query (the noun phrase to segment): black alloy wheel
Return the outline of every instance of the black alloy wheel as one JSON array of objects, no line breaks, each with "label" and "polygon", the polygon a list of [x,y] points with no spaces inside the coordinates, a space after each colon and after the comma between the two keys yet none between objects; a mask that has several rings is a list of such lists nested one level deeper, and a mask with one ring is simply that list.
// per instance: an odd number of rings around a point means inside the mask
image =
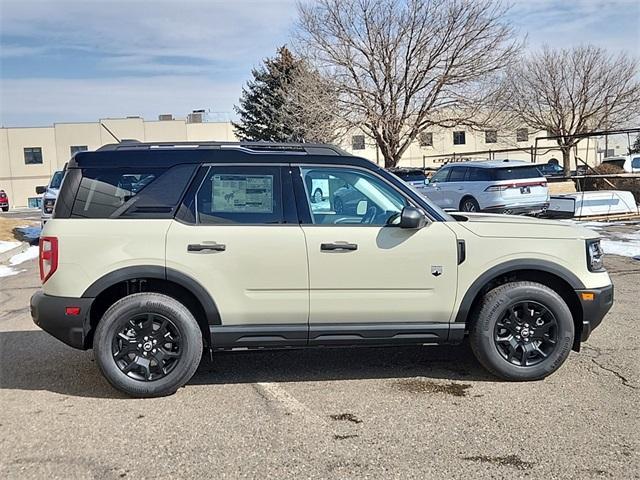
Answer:
[{"label": "black alloy wheel", "polygon": [[534,366],[542,362],[552,354],[558,343],[558,326],[556,318],[548,308],[537,302],[531,301],[522,301],[514,303],[505,309],[501,317],[496,323],[494,329],[494,340],[496,348],[502,357],[510,363],[523,367],[529,367]]},{"label": "black alloy wheel", "polygon": [[463,200],[461,204],[460,211],[467,212],[477,212],[480,210],[479,205],[475,199],[468,197],[464,199]]},{"label": "black alloy wheel", "polygon": [[112,342],[112,354],[118,368],[130,378],[141,381],[155,381],[164,377],[174,369],[180,360],[182,353],[182,340],[178,329],[174,323],[164,316],[156,313],[138,314],[132,318],[117,331]]}]

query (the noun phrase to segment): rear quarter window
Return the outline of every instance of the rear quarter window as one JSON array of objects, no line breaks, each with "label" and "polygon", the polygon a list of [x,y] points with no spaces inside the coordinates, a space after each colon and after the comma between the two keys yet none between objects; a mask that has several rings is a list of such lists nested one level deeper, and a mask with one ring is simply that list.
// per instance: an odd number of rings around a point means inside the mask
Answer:
[{"label": "rear quarter window", "polygon": [[71,217],[92,218],[108,218],[118,216],[128,209],[130,201],[159,177],[167,169],[161,168],[111,168],[107,169],[99,168],[87,168],[82,170],[82,177],[72,209]]}]

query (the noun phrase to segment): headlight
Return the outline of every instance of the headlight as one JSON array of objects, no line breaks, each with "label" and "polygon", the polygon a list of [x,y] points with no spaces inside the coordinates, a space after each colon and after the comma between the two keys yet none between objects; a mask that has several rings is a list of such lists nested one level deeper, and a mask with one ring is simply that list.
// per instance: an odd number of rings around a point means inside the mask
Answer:
[{"label": "headlight", "polygon": [[45,199],[44,202],[44,213],[49,214],[51,214],[53,211],[55,203],[55,199]]},{"label": "headlight", "polygon": [[603,262],[604,253],[602,250],[599,239],[594,240],[587,240],[586,244],[587,252],[587,264],[590,271],[595,272],[599,272],[604,271],[604,267]]}]

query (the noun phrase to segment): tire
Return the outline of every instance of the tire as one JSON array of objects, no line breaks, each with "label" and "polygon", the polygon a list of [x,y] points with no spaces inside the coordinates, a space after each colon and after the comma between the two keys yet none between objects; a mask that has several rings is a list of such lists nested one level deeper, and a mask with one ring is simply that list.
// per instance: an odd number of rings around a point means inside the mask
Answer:
[{"label": "tire", "polygon": [[322,202],[323,198],[323,194],[321,189],[319,188],[318,188],[314,191],[313,196],[312,200],[313,202],[314,203],[318,203]]},{"label": "tire", "polygon": [[9,207],[7,205],[6,207],[2,207],[2,211],[4,212],[8,212],[9,211]]},{"label": "tire", "polygon": [[575,331],[572,314],[565,302],[555,291],[544,285],[534,282],[523,281],[504,284],[488,292],[482,300],[470,329],[470,345],[478,361],[490,372],[503,379],[513,381],[530,381],[543,379],[557,370],[567,358],[572,348]]},{"label": "tire", "polygon": [[465,197],[461,200],[459,209],[463,212],[479,212],[480,208],[478,203],[475,198],[471,197]]},{"label": "tire", "polygon": [[335,198],[334,201],[334,209],[337,214],[341,214],[344,213],[344,205],[341,199],[339,198]]},{"label": "tire", "polygon": [[[120,299],[107,310],[98,324],[93,343],[96,361],[102,373],[113,387],[133,397],[157,397],[170,395],[186,384],[196,371],[202,356],[203,346],[202,334],[197,321],[186,307],[174,298],[159,293],[136,293]],[[161,339],[159,343],[153,342],[154,338]],[[124,371],[130,367],[129,373]]]}]

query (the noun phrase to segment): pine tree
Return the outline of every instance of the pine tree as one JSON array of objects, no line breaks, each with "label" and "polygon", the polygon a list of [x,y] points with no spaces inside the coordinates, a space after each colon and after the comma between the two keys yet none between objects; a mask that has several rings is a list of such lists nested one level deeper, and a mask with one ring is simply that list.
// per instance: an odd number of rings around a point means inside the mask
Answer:
[{"label": "pine tree", "polygon": [[290,112],[296,109],[288,105],[289,93],[291,86],[303,67],[303,62],[296,57],[284,46],[279,48],[276,57],[265,59],[263,66],[252,70],[253,79],[248,82],[242,93],[239,103],[235,108],[240,118],[238,122],[233,123],[237,136],[243,140],[287,142],[294,141],[303,141],[299,127],[290,125]]}]

